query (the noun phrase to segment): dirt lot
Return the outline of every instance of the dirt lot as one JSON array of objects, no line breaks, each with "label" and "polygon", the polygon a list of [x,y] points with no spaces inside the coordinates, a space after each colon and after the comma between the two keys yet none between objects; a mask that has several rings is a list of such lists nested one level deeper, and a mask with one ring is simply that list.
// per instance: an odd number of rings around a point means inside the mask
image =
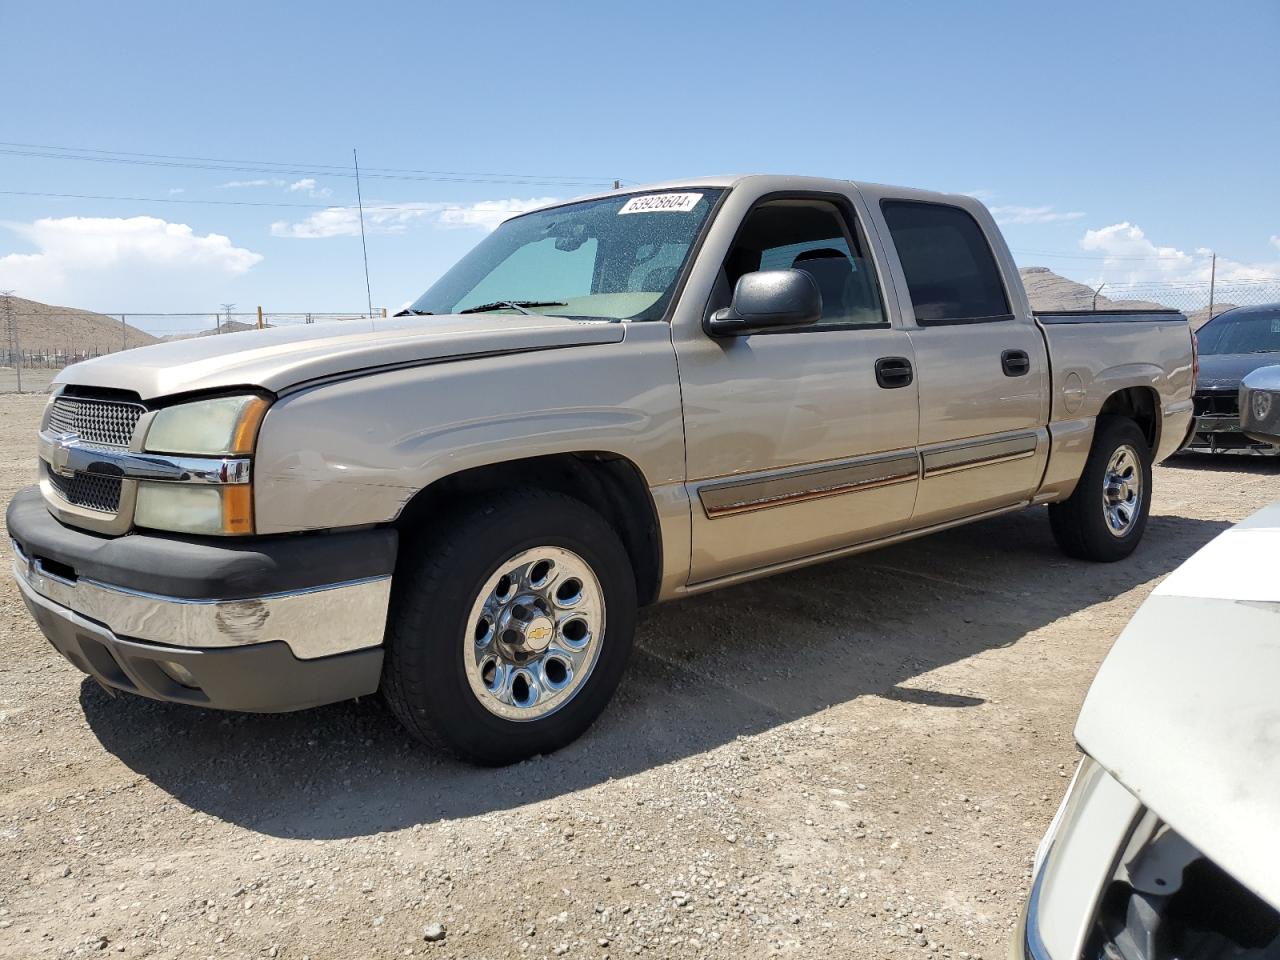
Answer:
[{"label": "dirt lot", "polygon": [[[39,368],[26,368],[21,371],[22,387],[22,392],[30,394],[45,394],[52,379],[58,371],[53,369]],[[12,367],[6,367],[0,366],[0,394],[11,394],[17,392],[17,384],[18,372]],[[5,409],[6,415],[13,416],[6,407],[1,409]]]},{"label": "dirt lot", "polygon": [[[1002,957],[1026,888],[1031,858],[1076,759],[1070,729],[1093,672],[1126,620],[1158,580],[1210,537],[1280,494],[1276,464],[1225,459],[1181,462],[1157,470],[1155,511],[1145,542],[1129,562],[1102,567],[1065,560],[1055,551],[1041,510],[648,611],[621,695],[591,734],[558,755],[495,771],[467,768],[408,742],[377,700],[276,717],[234,716],[108,696],[58,658],[33,627],[10,580],[0,591],[0,956],[19,958],[104,953],[129,957],[735,957]],[[0,397],[0,486],[5,498],[31,477],[31,434],[42,397]],[[424,926],[439,923],[446,938],[424,942]]]}]

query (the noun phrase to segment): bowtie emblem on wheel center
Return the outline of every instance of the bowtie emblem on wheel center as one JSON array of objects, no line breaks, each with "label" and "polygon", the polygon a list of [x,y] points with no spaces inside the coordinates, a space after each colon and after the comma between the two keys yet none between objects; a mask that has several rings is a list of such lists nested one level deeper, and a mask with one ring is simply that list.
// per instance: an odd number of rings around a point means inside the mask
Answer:
[{"label": "bowtie emblem on wheel center", "polygon": [[499,636],[502,643],[513,653],[519,656],[539,655],[546,650],[555,632],[555,626],[551,618],[545,615],[535,598],[518,598],[505,612],[501,619]]}]

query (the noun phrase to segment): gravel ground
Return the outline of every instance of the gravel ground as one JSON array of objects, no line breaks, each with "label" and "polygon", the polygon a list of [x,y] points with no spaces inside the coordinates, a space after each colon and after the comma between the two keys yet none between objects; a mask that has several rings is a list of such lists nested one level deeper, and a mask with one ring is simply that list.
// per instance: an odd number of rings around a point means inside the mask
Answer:
[{"label": "gravel ground", "polygon": [[[1159,579],[1215,534],[1277,496],[1277,464],[1225,459],[1177,461],[1157,469],[1155,509],[1145,542],[1129,561],[1107,566],[1069,562],[1054,549],[1043,510],[1025,512],[913,543],[646,611],[621,695],[587,737],[558,754],[497,771],[468,768],[407,741],[377,699],[284,716],[227,715],[107,695],[57,656],[33,627],[10,579],[0,594],[0,957],[76,956],[297,958],[460,957],[1003,957],[1025,893],[1031,857],[1077,759],[1070,730],[1091,677],[1118,632]],[[32,433],[42,397],[0,397],[0,483],[5,496],[31,479]]]}]

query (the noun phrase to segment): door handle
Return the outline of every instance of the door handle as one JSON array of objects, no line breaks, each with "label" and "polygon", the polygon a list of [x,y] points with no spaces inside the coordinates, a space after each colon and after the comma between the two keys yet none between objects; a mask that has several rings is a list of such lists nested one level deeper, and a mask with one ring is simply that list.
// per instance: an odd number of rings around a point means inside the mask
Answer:
[{"label": "door handle", "polygon": [[1009,377],[1025,376],[1029,371],[1031,365],[1028,353],[1022,350],[1004,350],[1001,355],[1001,363],[1004,374]]},{"label": "door handle", "polygon": [[875,360],[875,371],[877,383],[881,388],[890,389],[900,388],[908,386],[913,382],[913,369],[910,360],[904,357],[886,357]]}]

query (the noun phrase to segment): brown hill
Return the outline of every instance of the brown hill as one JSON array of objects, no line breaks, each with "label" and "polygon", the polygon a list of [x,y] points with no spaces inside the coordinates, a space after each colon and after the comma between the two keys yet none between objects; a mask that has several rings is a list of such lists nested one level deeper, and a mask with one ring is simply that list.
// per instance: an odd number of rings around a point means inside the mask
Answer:
[{"label": "brown hill", "polygon": [[[163,339],[169,341],[199,338],[221,334],[239,332],[258,329],[256,322],[245,322],[232,319],[217,321],[217,327],[188,332],[184,332],[166,335]],[[266,327],[271,327],[274,325],[267,322]]]},{"label": "brown hill", "polygon": [[0,297],[0,350],[10,349],[9,310],[15,318],[20,348],[25,353],[49,351],[70,352],[93,355],[155,343],[158,338],[132,326],[122,323],[120,319],[80,309],[51,305],[18,297]]},{"label": "brown hill", "polygon": [[[1087,286],[1058,275],[1046,267],[1033,266],[1020,268],[1020,274],[1033,309],[1039,311],[1062,310],[1083,310],[1094,309],[1094,291]],[[1126,310],[1145,309],[1167,309],[1173,305],[1141,300],[1116,300],[1100,294],[1095,302],[1098,310],[1113,309]],[[1187,313],[1192,329],[1197,329],[1209,319],[1208,306]],[[1214,303],[1213,312],[1214,316],[1234,307],[1230,302]]]},{"label": "brown hill", "polygon": [[[1033,310],[1047,311],[1056,310],[1084,310],[1095,309],[1094,291],[1088,286],[1058,275],[1046,267],[1033,266],[1020,268],[1020,274]],[[1114,300],[1100,294],[1096,299],[1096,309],[1102,310],[1115,309],[1121,310],[1168,309],[1165,305],[1143,300]]]}]

